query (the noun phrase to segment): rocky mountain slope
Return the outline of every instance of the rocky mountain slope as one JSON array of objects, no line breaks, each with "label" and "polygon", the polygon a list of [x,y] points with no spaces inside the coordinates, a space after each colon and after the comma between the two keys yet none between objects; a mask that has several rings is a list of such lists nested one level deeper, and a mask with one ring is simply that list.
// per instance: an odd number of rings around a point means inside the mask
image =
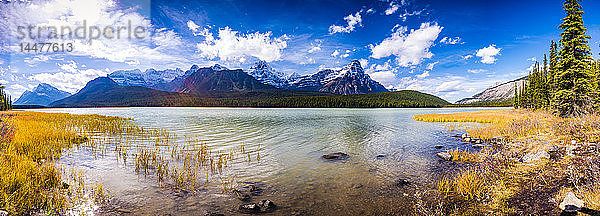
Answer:
[{"label": "rocky mountain slope", "polygon": [[352,62],[340,69],[328,69],[322,70],[314,74],[304,76],[297,78],[289,84],[289,88],[310,91],[328,92],[345,95],[350,94],[375,93],[388,92],[386,88],[375,80],[371,79],[369,75],[365,73],[358,60],[353,60]]},{"label": "rocky mountain slope", "polygon": [[216,71],[212,68],[201,68],[191,74],[183,81],[181,86],[176,90],[179,92],[197,94],[203,94],[211,92],[231,92],[250,91],[276,89],[274,87],[260,82],[240,69],[234,70],[226,70]]},{"label": "rocky mountain slope", "polygon": [[499,102],[503,102],[508,101],[513,99],[515,95],[515,85],[520,89],[526,81],[528,77],[523,77],[518,79],[507,82],[494,85],[486,89],[482,92],[478,93],[471,97],[462,99],[456,102],[456,104],[463,104],[482,103]]},{"label": "rocky mountain slope", "polygon": [[67,97],[71,95],[70,93],[60,90],[48,84],[41,83],[31,91],[26,91],[20,96],[18,100],[13,103],[16,105],[35,105],[46,106],[53,102]]}]

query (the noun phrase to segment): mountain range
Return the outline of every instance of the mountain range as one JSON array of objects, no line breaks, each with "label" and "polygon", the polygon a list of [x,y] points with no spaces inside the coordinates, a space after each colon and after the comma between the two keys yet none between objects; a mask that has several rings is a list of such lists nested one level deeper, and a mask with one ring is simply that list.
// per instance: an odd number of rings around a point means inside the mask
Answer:
[{"label": "mountain range", "polygon": [[48,84],[44,83],[40,83],[39,85],[35,87],[32,91],[26,91],[13,103],[16,105],[35,105],[46,106],[53,102],[67,97],[71,95],[70,93],[60,90]]},{"label": "mountain range", "polygon": [[87,83],[85,87],[75,94],[65,98],[58,99],[45,105],[56,107],[91,107],[114,106],[247,106],[270,107],[400,107],[443,106],[449,103],[435,96],[411,91],[395,92],[391,93],[383,86],[369,77],[364,71],[359,61],[355,60],[340,69],[325,69],[312,74],[301,76],[294,73],[286,75],[276,70],[263,61],[258,61],[246,71],[239,69],[231,70],[225,67],[217,65],[202,68],[196,65],[185,71],[178,69],[161,70],[149,69],[144,71],[138,70],[121,70],[113,72],[106,77],[99,77]]}]

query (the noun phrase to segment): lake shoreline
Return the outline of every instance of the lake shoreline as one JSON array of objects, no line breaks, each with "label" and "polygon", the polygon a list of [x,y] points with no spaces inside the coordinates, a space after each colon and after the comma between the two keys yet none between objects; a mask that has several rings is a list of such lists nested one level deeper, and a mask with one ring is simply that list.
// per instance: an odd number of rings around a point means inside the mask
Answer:
[{"label": "lake shoreline", "polygon": [[[462,215],[469,214],[493,214],[508,215],[518,213],[559,215],[566,205],[576,200],[583,202],[587,208],[595,210],[600,209],[600,184],[593,180],[600,176],[597,163],[600,159],[597,146],[598,138],[596,134],[600,129],[597,115],[590,115],[577,118],[560,118],[544,111],[508,110],[490,110],[483,111],[449,114],[430,114],[413,116],[416,120],[430,122],[445,122],[467,133],[458,138],[471,145],[471,139],[481,139],[486,141],[486,147],[479,152],[446,151],[448,156],[447,160],[469,164],[468,168],[461,169],[438,182],[438,191],[441,196],[441,202],[448,206],[445,213]],[[476,122],[485,125],[465,125],[469,122]],[[464,162],[463,157],[473,158]]]}]

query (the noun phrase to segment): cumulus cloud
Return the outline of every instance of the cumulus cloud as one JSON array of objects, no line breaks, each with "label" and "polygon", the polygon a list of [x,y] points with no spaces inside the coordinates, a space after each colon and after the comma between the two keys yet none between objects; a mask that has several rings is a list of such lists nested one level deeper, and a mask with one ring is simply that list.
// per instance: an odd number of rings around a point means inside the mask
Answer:
[{"label": "cumulus cloud", "polygon": [[445,37],[440,40],[440,43],[453,45],[456,44],[460,44],[458,43],[462,44],[461,42],[462,38],[458,37],[451,38],[447,37]]},{"label": "cumulus cloud", "polygon": [[461,56],[462,59],[467,60],[474,57],[475,56],[468,54],[470,55]]},{"label": "cumulus cloud", "polygon": [[[80,56],[104,59],[114,62],[134,61],[158,63],[167,63],[184,59],[178,52],[178,47],[172,47],[168,50],[165,43],[158,45],[153,42],[152,37],[156,34],[161,34],[161,30],[157,30],[151,23],[150,19],[132,9],[122,9],[120,4],[113,0],[49,0],[47,1],[29,1],[25,3],[18,1],[0,5],[0,16],[9,18],[0,20],[0,28],[8,30],[9,34],[1,34],[0,38],[13,40],[19,38],[16,30],[18,26],[34,26],[45,27],[50,26],[58,28],[64,26],[75,28],[84,24],[89,27],[94,26],[102,28],[109,26],[116,27],[132,26],[132,28],[139,27],[144,29],[144,33],[138,38],[126,36],[116,37],[116,33],[110,33],[111,37],[101,37],[92,40],[89,36],[83,39],[74,38],[54,39],[41,41],[28,38],[21,39],[25,42],[43,42],[72,43],[74,48],[70,54]],[[45,29],[41,36],[48,35],[50,31]],[[178,40],[178,37],[171,37],[170,40]],[[11,47],[12,52],[19,48]]]},{"label": "cumulus cloud", "polygon": [[85,86],[88,82],[98,77],[106,76],[108,73],[108,69],[104,71],[100,70],[92,69],[81,69],[75,61],[71,61],[65,64],[57,64],[61,68],[61,72],[55,73],[45,73],[35,74],[30,77],[30,79],[41,82],[47,83],[61,90],[69,92],[74,93]]},{"label": "cumulus cloud", "polygon": [[496,56],[499,55],[500,55],[501,48],[496,48],[496,45],[494,44],[491,45],[478,50],[475,55],[481,58],[480,62],[486,64],[493,64],[495,63],[497,59]]},{"label": "cumulus cloud", "polygon": [[385,86],[388,86],[393,84],[396,82],[396,78],[397,68],[393,68],[390,63],[391,62],[387,61],[383,64],[374,64],[368,65],[368,60],[364,59],[362,59],[358,61],[360,61],[362,66],[364,67],[367,74],[373,79],[377,81]]},{"label": "cumulus cloud", "polygon": [[358,26],[362,26],[362,24],[361,11],[351,14],[345,17],[344,18],[347,24],[346,26],[331,25],[329,28],[329,34],[344,33],[349,33],[355,30],[355,26],[358,25]]},{"label": "cumulus cloud", "polygon": [[433,58],[433,54],[429,50],[443,28],[436,23],[422,23],[419,29],[408,32],[407,27],[399,27],[395,29],[396,31],[389,37],[385,39],[379,44],[374,46],[370,45],[372,54],[371,57],[378,59],[392,56],[396,56],[396,61],[399,66],[406,67],[417,65],[421,63],[425,59]]},{"label": "cumulus cloud", "polygon": [[227,61],[234,60],[242,62],[248,57],[254,57],[269,62],[281,60],[282,50],[286,48],[289,37],[285,35],[278,37],[273,37],[272,32],[261,33],[259,32],[244,34],[235,31],[228,27],[226,27],[219,30],[216,38],[209,32],[204,32],[205,40],[201,43],[197,44],[197,48],[200,53],[200,56],[210,59],[220,58],[222,60]]}]

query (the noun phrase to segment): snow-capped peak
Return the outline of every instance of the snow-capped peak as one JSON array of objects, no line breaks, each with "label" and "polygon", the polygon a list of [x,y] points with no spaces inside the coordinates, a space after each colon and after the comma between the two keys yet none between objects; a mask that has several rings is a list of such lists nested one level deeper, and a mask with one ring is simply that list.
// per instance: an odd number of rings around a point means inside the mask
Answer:
[{"label": "snow-capped peak", "polygon": [[215,71],[218,71],[229,70],[229,69],[225,67],[218,64],[214,64],[216,65],[209,67]]},{"label": "snow-capped peak", "polygon": [[265,84],[271,85],[277,87],[282,87],[288,84],[284,74],[275,70],[265,61],[260,60],[248,69],[248,74],[256,79],[261,82]]}]

